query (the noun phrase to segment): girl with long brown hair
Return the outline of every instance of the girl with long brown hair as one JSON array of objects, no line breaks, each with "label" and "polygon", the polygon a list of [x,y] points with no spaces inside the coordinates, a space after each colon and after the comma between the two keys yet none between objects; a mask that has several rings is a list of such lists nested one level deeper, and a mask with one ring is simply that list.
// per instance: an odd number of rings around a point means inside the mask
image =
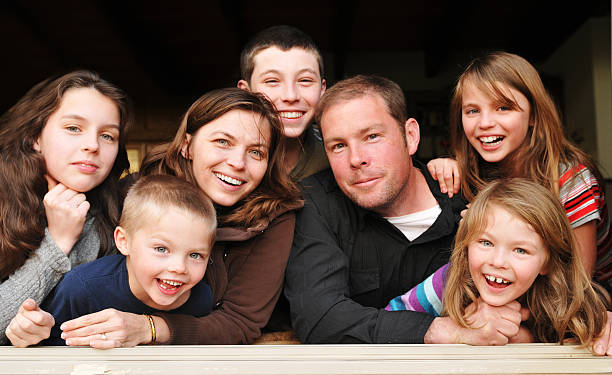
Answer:
[{"label": "girl with long brown hair", "polygon": [[36,85],[0,118],[0,203],[0,311],[0,342],[5,342],[8,337],[15,346],[27,345],[39,319],[49,316],[37,307],[66,272],[75,266],[108,254],[114,250],[113,233],[121,212],[118,179],[129,167],[125,145],[127,126],[130,118],[128,100],[123,91],[89,71],[76,71],[54,79],[48,79]]}]

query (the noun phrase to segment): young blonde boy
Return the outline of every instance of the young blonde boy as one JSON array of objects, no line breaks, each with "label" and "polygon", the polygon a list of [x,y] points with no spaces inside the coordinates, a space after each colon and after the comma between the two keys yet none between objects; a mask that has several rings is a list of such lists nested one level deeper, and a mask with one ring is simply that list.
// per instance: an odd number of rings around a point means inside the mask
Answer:
[{"label": "young blonde boy", "polygon": [[[212,308],[212,293],[208,284],[203,280],[215,236],[216,224],[215,210],[209,198],[197,187],[173,176],[155,175],[139,179],[130,189],[126,197],[120,223],[114,231],[115,243],[121,254],[107,256],[77,267],[68,273],[41,307],[53,315],[55,324],[48,339],[42,342],[43,345],[64,345],[65,341],[61,337],[61,323],[77,317],[109,308],[145,315],[151,323],[151,343],[155,343],[155,327],[150,315],[160,311],[198,316],[208,315]],[[112,332],[101,334],[100,340],[113,340]]]}]

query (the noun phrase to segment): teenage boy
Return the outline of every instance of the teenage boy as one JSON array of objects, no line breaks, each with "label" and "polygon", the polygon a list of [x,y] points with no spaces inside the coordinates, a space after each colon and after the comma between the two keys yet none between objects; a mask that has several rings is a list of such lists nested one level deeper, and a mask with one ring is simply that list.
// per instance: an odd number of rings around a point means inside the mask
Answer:
[{"label": "teenage boy", "polygon": [[297,181],[328,167],[327,159],[322,145],[319,131],[312,126],[314,110],[326,88],[323,62],[319,49],[308,35],[295,27],[284,25],[269,27],[255,35],[246,45],[241,54],[241,79],[238,83],[239,88],[265,94],[275,106],[282,120],[285,134],[288,139],[287,159],[291,170],[291,177]]},{"label": "teenage boy", "polygon": [[[199,316],[204,316],[211,312],[212,304],[212,290],[203,279],[214,240],[216,228],[216,215],[211,201],[198,187],[175,177],[164,175],[156,175],[141,178],[131,187],[126,197],[120,223],[115,230],[115,243],[121,254],[107,256],[77,267],[68,273],[40,308],[53,314],[55,321],[50,337],[40,344],[45,345],[66,345],[61,336],[61,323],[77,317],[109,308],[144,315],[151,325],[151,343],[155,343],[156,336],[154,323],[151,314],[161,311]],[[100,334],[99,340],[113,340],[113,332]]]}]

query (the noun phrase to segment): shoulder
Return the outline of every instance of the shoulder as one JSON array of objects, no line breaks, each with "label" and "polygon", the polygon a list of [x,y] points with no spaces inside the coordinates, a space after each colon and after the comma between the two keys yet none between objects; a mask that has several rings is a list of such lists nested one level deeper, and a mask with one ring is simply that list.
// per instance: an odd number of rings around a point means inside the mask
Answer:
[{"label": "shoulder", "polygon": [[121,254],[115,254],[100,258],[88,263],[77,266],[71,271],[66,274],[66,277],[77,278],[84,282],[100,277],[116,275],[117,271],[125,262],[125,257]]}]

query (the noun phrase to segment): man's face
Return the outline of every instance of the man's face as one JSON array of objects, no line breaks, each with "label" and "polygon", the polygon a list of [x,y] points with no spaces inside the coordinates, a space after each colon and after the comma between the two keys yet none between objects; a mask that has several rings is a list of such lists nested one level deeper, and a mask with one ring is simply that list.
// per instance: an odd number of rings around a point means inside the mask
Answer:
[{"label": "man's face", "polygon": [[320,75],[318,60],[314,52],[300,48],[294,48],[284,51],[274,45],[257,53],[254,57],[254,69],[249,82],[242,80],[238,83],[238,87],[265,94],[275,106],[281,118],[284,128],[285,135],[290,138],[300,137],[313,120],[314,109],[325,90],[325,82]]},{"label": "man's face", "polygon": [[343,192],[352,200],[360,206],[388,217],[403,215],[412,166],[411,157],[417,150],[419,139],[418,123],[413,119],[409,119],[403,126],[407,133],[402,132],[399,124],[389,113],[385,104],[381,97],[375,94],[369,94],[361,97],[339,102],[326,109],[321,118],[321,126],[327,155],[336,180]]}]

